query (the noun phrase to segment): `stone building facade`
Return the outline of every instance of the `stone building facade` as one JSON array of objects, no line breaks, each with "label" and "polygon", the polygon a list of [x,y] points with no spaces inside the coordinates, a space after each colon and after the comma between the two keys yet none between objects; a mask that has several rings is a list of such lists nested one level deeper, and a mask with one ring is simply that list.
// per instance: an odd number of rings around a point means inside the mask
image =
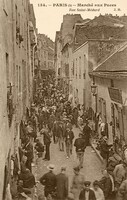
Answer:
[{"label": "stone building facade", "polygon": [[71,88],[70,83],[71,85],[71,74],[72,58],[73,44],[74,27],[75,23],[80,22],[84,21],[83,20],[80,14],[67,14],[63,16],[63,21],[62,21],[60,30],[56,32],[55,45],[55,64],[56,74],[56,78],[59,79],[59,83],[62,87],[66,94],[69,95]]},{"label": "stone building facade", "polygon": [[43,71],[48,70],[54,70],[54,42],[49,38],[45,35],[43,34],[38,34],[38,43],[37,47],[38,55],[40,70],[41,70],[43,74]]},{"label": "stone building facade", "polygon": [[[0,199],[6,199],[6,188],[9,183],[10,185],[11,169],[11,157],[12,155],[19,160],[18,148],[20,145],[20,126],[21,120],[25,119],[26,109],[30,107],[31,102],[32,98],[33,82],[34,74],[32,70],[32,58],[34,54],[36,42],[36,22],[35,17],[32,12],[31,7],[32,6],[28,0],[23,1],[17,0],[2,0],[0,3],[0,46],[1,52],[0,56],[1,58],[0,89],[0,122],[1,126],[0,131],[0,154],[1,152],[0,161],[0,178],[1,176],[0,185]],[[31,32],[31,25],[33,30]],[[31,18],[32,14],[34,16]]]},{"label": "stone building facade", "polygon": [[90,88],[91,84],[91,80],[89,76],[88,61],[88,53],[89,53],[88,49],[89,45],[88,42],[85,42],[85,43],[73,51],[73,55],[72,64],[73,62],[72,71],[72,88],[73,104],[75,105],[79,104],[83,105],[84,104],[85,109],[89,108],[91,105],[91,90]]},{"label": "stone building facade", "polygon": [[97,99],[96,103],[94,103],[93,104],[93,108],[94,110],[96,105],[97,107],[97,111],[99,115],[99,116],[103,123],[107,124],[108,128],[108,133],[109,143],[115,145],[115,148],[118,153],[120,153],[122,146],[127,143],[127,134],[126,136],[127,129],[127,125],[126,127],[127,121],[127,86],[126,88],[127,82],[127,69],[126,65],[127,59],[127,42],[123,42],[116,52],[115,52],[110,56],[95,69],[92,73],[94,82],[97,88]]}]

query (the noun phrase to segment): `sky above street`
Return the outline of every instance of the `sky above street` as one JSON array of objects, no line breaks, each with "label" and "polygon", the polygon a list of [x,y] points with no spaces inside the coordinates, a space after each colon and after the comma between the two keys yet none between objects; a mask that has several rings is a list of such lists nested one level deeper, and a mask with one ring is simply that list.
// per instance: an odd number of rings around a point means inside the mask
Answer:
[{"label": "sky above street", "polygon": [[[92,19],[96,16],[100,15],[101,14],[103,15],[107,13],[108,14],[117,15],[122,16],[120,15],[126,14],[127,16],[127,0],[30,0],[30,2],[34,5],[34,9],[36,20],[36,25],[38,29],[38,33],[42,33],[46,35],[52,39],[54,42],[55,38],[55,33],[60,30],[60,27],[63,19],[63,15],[67,14],[81,14],[82,18],[84,19],[88,18]],[[61,7],[60,3],[61,4],[63,5]],[[83,4],[83,6],[80,5]],[[88,9],[93,9],[91,10]]]}]

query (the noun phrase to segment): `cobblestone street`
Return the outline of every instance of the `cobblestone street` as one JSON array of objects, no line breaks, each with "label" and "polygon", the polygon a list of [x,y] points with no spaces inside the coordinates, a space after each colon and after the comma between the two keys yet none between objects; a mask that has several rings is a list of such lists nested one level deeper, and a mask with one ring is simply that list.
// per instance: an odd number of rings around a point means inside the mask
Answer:
[{"label": "cobblestone street", "polygon": [[[37,161],[37,165],[34,167],[33,168],[34,173],[36,173],[36,175],[37,181],[44,173],[48,172],[47,167],[50,163],[55,165],[55,169],[54,171],[56,174],[60,172],[60,169],[63,165],[67,167],[67,174],[69,177],[69,185],[71,185],[72,178],[73,174],[73,167],[78,165],[76,164],[78,164],[75,151],[75,149],[73,146],[73,152],[72,156],[68,159],[66,157],[66,152],[63,152],[59,151],[58,146],[58,144],[53,144],[53,142],[52,141],[51,148],[51,160],[49,161],[43,161],[40,157]],[[92,181],[100,179],[102,175],[101,172],[102,168],[102,164],[96,154],[91,147],[87,147],[85,151],[84,158],[84,166],[82,170],[81,168],[81,173],[83,173],[85,178],[85,180],[89,180]],[[43,185],[42,187],[39,183],[37,186],[37,194],[43,193]],[[75,134],[75,138],[77,137],[79,132],[80,132],[78,128],[73,128],[74,134]]]}]

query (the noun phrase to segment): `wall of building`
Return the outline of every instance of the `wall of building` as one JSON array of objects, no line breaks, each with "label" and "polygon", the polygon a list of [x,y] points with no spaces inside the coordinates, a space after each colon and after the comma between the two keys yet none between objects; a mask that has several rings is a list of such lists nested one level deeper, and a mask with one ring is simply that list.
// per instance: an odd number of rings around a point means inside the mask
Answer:
[{"label": "wall of building", "polygon": [[[95,83],[97,86],[97,113],[100,113],[101,111],[100,105],[99,104],[99,100],[102,100],[106,102],[106,118],[108,124],[112,121],[111,114],[111,101],[108,90],[108,87],[111,87],[111,82],[110,80],[97,77],[95,79]],[[112,133],[112,127],[110,126],[108,126],[109,130],[109,143],[112,143],[113,142]],[[95,98],[93,95],[92,100],[93,104],[92,106],[95,113],[96,111],[96,105]],[[101,116],[103,123],[104,121],[104,115],[105,113],[103,112],[102,111],[102,116]]]},{"label": "wall of building", "polygon": [[72,82],[73,92],[74,102],[78,96],[78,103],[83,104],[85,104],[85,108],[90,107],[91,105],[91,90],[90,85],[91,87],[91,81],[88,72],[89,72],[88,67],[88,43],[86,43],[80,47],[73,52],[73,59],[72,76]]},{"label": "wall of building", "polygon": [[[125,104],[127,106],[126,100],[127,98],[127,91],[126,84],[127,86],[127,81],[126,79],[122,80],[113,80],[114,89],[115,88],[119,89],[123,92],[122,93],[123,104],[121,104],[111,100],[108,89],[108,87],[111,87],[111,81],[110,79],[106,79],[97,77],[95,79],[95,83],[97,86],[97,111],[98,113],[102,110],[102,117],[101,117],[103,122],[105,122],[104,119],[104,115],[106,114],[106,122],[108,123],[109,135],[109,143],[113,144],[113,137],[112,126],[110,126],[110,122],[112,121],[112,111],[111,106],[112,104],[119,108],[121,110],[123,110],[123,105]],[[126,134],[127,128],[126,123],[127,125],[127,121],[126,112],[123,116],[123,117],[124,118],[119,120],[123,120],[123,127],[120,128],[124,130],[122,131],[125,132],[120,134],[124,134],[125,139],[127,142],[127,138]],[[100,110],[100,102],[98,101],[105,102],[106,106],[106,113],[105,112],[102,108]],[[96,106],[95,97],[92,97],[92,106],[94,111],[96,110]],[[117,119],[118,118],[117,116],[117,112],[116,115]],[[103,107],[102,103],[101,106]]]},{"label": "wall of building", "polygon": [[122,95],[123,105],[121,106],[122,108],[123,119],[123,123],[124,135],[126,143],[127,143],[127,133],[126,135],[127,131],[127,79],[125,78],[121,79],[123,80],[114,80],[114,87],[120,89],[122,91]]},{"label": "wall of building", "polygon": [[[27,0],[23,1],[17,0],[2,0],[0,3],[0,60],[1,64],[0,83],[0,125],[1,123],[0,132],[0,178],[1,176],[0,184],[0,199],[4,199],[3,194],[3,190],[5,178],[5,165],[10,176],[10,161],[11,155],[15,156],[18,152],[18,148],[20,144],[19,136],[20,132],[19,128],[21,120],[25,117],[26,111],[26,107],[30,107],[31,100],[32,96],[32,85],[33,77],[31,63],[32,56],[31,55],[31,42],[29,30],[29,10],[30,2]],[[9,110],[8,103],[11,108],[11,113]],[[10,102],[8,96],[11,100],[11,105]],[[7,180],[10,181],[10,179]]]},{"label": "wall of building", "polygon": [[69,14],[67,14],[63,16],[62,31],[61,29],[62,33],[62,40],[64,40],[65,36],[70,35],[68,34],[73,34],[74,23],[75,24],[77,22],[82,22],[83,20],[80,14],[73,14],[75,15],[71,14],[73,15]]},{"label": "wall of building", "polygon": [[62,62],[61,57],[62,53],[61,55],[62,46],[60,41],[58,40],[56,43],[57,47],[57,51],[56,55],[55,64],[56,76],[57,78],[61,78],[62,76],[62,64],[61,66]]},{"label": "wall of building", "polygon": [[37,45],[39,59],[40,67],[41,70],[46,70],[50,69],[54,70],[54,42],[49,38],[45,35],[43,34],[38,34],[38,47]]},{"label": "wall of building", "polygon": [[[1,177],[0,182],[0,199],[3,199],[3,193],[4,175],[4,171],[5,165],[8,155],[11,145],[11,134],[9,131],[8,119],[7,110],[7,89],[8,83],[11,78],[12,70],[13,66],[12,41],[12,20],[11,1],[8,1],[8,4],[4,4],[4,1],[0,1],[0,53],[0,64],[1,68],[0,75],[0,125],[1,123],[0,130],[0,177]],[[7,73],[7,77],[6,75]]]}]

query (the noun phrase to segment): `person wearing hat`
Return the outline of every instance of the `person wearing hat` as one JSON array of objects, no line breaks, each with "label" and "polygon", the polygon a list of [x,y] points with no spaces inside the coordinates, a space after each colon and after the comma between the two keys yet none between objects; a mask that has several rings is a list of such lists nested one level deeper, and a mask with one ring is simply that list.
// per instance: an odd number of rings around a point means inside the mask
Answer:
[{"label": "person wearing hat", "polygon": [[18,179],[23,181],[23,187],[25,188],[29,188],[30,189],[34,188],[34,187],[36,183],[35,182],[35,178],[31,171],[27,168],[26,169],[26,170],[20,173],[18,178],[20,178]]},{"label": "person wearing hat", "polygon": [[43,159],[43,160],[48,161],[46,160],[50,160],[50,150],[51,138],[50,133],[48,128],[47,128],[41,133],[44,135],[43,139],[45,147],[45,155]]},{"label": "person wearing hat", "polygon": [[61,167],[61,173],[59,173],[56,177],[56,188],[57,200],[66,200],[66,199],[68,196],[68,178],[66,174],[66,167],[62,166],[64,167]]},{"label": "person wearing hat", "polygon": [[46,173],[39,179],[41,180],[39,180],[42,185],[44,185],[45,189],[44,187],[44,194],[47,199],[49,195],[54,195],[54,194],[56,191],[56,176],[53,171],[55,167],[53,164],[49,164],[47,168],[47,169],[50,171]]},{"label": "person wearing hat", "polygon": [[127,198],[127,179],[123,181],[118,190],[118,192],[116,196],[116,199],[119,200],[126,200]]},{"label": "person wearing hat", "polygon": [[86,142],[86,146],[90,146],[90,142],[91,134],[92,131],[90,127],[89,128],[89,123],[90,122],[86,121],[86,124],[83,129],[83,138],[84,138]]},{"label": "person wearing hat", "polygon": [[70,192],[73,194],[74,198],[74,200],[79,200],[79,195],[82,189],[83,189],[84,179],[84,175],[80,174],[80,169],[78,165],[77,167],[75,167],[73,168],[74,172],[74,175],[72,179],[72,183]]},{"label": "person wearing hat", "polygon": [[103,136],[100,142],[100,154],[104,160],[104,168],[108,167],[107,166],[109,155],[109,149],[108,140],[107,136]]},{"label": "person wearing hat", "polygon": [[33,146],[30,140],[30,138],[28,138],[27,137],[26,142],[23,148],[24,155],[27,157],[26,166],[31,172],[32,170],[31,166],[33,159]]},{"label": "person wearing hat", "polygon": [[114,188],[115,190],[114,186],[114,182],[113,178],[109,173],[108,169],[106,169],[102,171],[103,175],[103,176],[99,182],[100,186],[103,191],[105,198],[105,200],[110,200],[114,199]]},{"label": "person wearing hat", "polygon": [[68,159],[72,153],[72,147],[74,136],[74,134],[72,130],[69,129],[71,128],[67,128],[65,132],[65,144],[66,148],[67,158]]},{"label": "person wearing hat", "polygon": [[64,130],[62,121],[59,121],[58,124],[57,132],[58,140],[59,149],[60,151],[64,151]]},{"label": "person wearing hat", "polygon": [[79,138],[76,139],[74,143],[75,148],[76,146],[76,151],[77,157],[79,161],[79,167],[82,168],[83,168],[84,154],[84,150],[85,152],[86,145],[85,141],[82,136],[82,133],[79,133]]},{"label": "person wearing hat", "polygon": [[99,181],[95,180],[93,183],[93,189],[95,193],[96,199],[97,200],[105,200],[104,194],[101,188],[100,187]]},{"label": "person wearing hat", "polygon": [[113,148],[112,146],[109,150],[109,156],[107,166],[108,169],[110,174],[113,175],[113,170],[114,170],[116,165],[120,164],[122,161],[122,160],[121,156],[117,154]]},{"label": "person wearing hat", "polygon": [[84,184],[84,189],[80,192],[79,199],[80,200],[96,200],[95,194],[93,190],[89,188],[91,187],[90,186],[91,182],[89,181],[85,181]]},{"label": "person wearing hat", "polygon": [[115,186],[116,190],[119,188],[122,182],[122,181],[127,179],[127,161],[125,160],[124,159],[123,163],[116,165],[114,170],[113,173],[115,182]]},{"label": "person wearing hat", "polygon": [[78,127],[77,123],[78,115],[78,108],[76,107],[74,107],[72,112],[73,116],[73,123],[74,123],[76,127]]}]

